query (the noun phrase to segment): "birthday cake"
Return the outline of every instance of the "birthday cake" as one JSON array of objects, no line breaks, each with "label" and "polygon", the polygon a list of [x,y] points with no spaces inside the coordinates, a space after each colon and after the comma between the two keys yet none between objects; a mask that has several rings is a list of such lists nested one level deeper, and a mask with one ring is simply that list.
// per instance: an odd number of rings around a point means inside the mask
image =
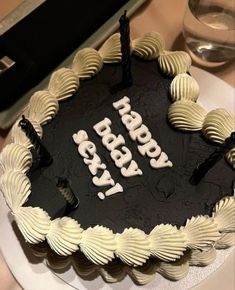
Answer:
[{"label": "birthday cake", "polygon": [[[232,188],[234,178],[235,154],[234,136],[235,126],[234,117],[221,108],[208,112],[197,102],[199,91],[198,83],[188,73],[192,61],[185,52],[169,52],[165,50],[164,42],[159,34],[152,32],[132,41],[131,65],[133,84],[120,90],[117,85],[121,78],[121,58],[120,37],[118,33],[110,37],[99,50],[85,48],[76,54],[71,68],[61,68],[52,74],[47,89],[35,93],[32,97],[22,119],[16,122],[11,133],[12,140],[2,151],[0,159],[4,172],[1,178],[1,190],[21,232],[28,243],[41,245],[45,240],[52,251],[71,263],[80,275],[86,275],[98,270],[107,282],[118,282],[128,273],[140,284],[148,283],[158,272],[170,279],[177,280],[187,276],[189,265],[204,266],[214,261],[216,249],[230,247],[234,242],[235,221],[234,210],[235,203]],[[35,138],[35,130],[42,139],[43,147]]]}]

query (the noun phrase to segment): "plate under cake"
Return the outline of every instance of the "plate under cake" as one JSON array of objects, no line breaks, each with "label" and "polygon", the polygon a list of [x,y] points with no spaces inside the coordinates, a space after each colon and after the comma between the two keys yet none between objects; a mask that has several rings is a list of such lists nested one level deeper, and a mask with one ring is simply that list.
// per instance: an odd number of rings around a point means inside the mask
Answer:
[{"label": "plate under cake", "polygon": [[[12,133],[13,141],[3,153],[1,159],[5,173],[1,179],[3,192],[9,206],[15,215],[17,223],[27,242],[35,244],[47,240],[51,248],[59,255],[67,256],[81,251],[89,261],[96,265],[105,265],[116,258],[129,266],[143,266],[148,259],[162,261],[159,272],[171,279],[180,279],[186,274],[181,265],[186,263],[197,264],[207,256],[209,261],[214,253],[214,246],[226,247],[232,244],[234,228],[233,212],[234,200],[232,189],[234,171],[229,163],[234,163],[232,152],[227,155],[227,162],[224,157],[207,173],[196,186],[189,182],[195,168],[213,153],[218,146],[208,132],[200,131],[212,120],[206,117],[212,112],[207,113],[196,102],[197,96],[179,101],[176,96],[172,105],[171,86],[174,74],[186,78],[189,65],[185,64],[189,59],[181,52],[176,54],[177,62],[171,53],[169,59],[157,62],[156,57],[170,55],[164,49],[158,34],[147,34],[152,39],[149,46],[149,38],[144,36],[142,40],[133,41],[133,51],[139,57],[132,57],[133,85],[124,89],[115,91],[113,87],[121,81],[121,64],[113,64],[97,65],[102,57],[105,62],[120,61],[120,47],[116,35],[111,38],[115,45],[105,45],[95,61],[91,58],[90,68],[87,55],[98,55],[94,50],[85,49],[80,55],[85,55],[85,61],[79,59],[79,64],[84,66],[85,72],[74,64],[72,69],[61,69],[52,76],[48,91],[36,93],[29,104],[26,114],[39,134],[42,135],[41,125],[46,124],[43,128],[43,143],[53,158],[52,165],[39,167],[32,160],[35,153],[29,141],[16,123]],[[143,121],[160,147],[167,155],[173,166],[162,168],[151,168],[148,157],[139,154],[137,142],[132,140],[113,104],[125,96],[130,99],[131,110],[140,114]],[[123,191],[109,196],[102,200],[97,196],[101,189],[92,182],[93,176],[84,162],[72,137],[78,130],[85,130],[97,149],[97,153],[105,164],[113,179],[123,187]],[[124,137],[125,145],[132,152],[132,160],[136,161],[143,174],[124,178],[92,126],[108,117],[113,122],[110,126],[114,135],[120,134]],[[59,177],[66,178],[79,201],[78,208],[69,211],[66,201],[56,186]],[[144,60],[140,58],[143,47],[153,46],[153,39],[155,47],[151,56],[144,52],[143,56]],[[81,80],[79,88],[73,75],[76,70],[79,79],[87,78],[86,71],[90,72],[91,80]],[[235,119],[229,115],[224,120],[231,135],[233,127],[229,125]],[[59,114],[50,122],[58,108],[52,98],[60,100]],[[104,278],[112,283],[120,279],[120,275],[111,279],[106,272]],[[168,120],[169,106],[175,110],[171,116],[173,126]],[[149,281],[135,277],[138,282],[143,284]],[[114,47],[110,54],[105,52],[107,48]],[[157,271],[156,267],[150,267],[146,271]],[[12,195],[18,183],[22,185]],[[226,113],[219,108],[219,116]],[[212,121],[217,124],[215,115]],[[181,118],[174,118],[179,113]],[[104,186],[103,191],[109,188]]]}]

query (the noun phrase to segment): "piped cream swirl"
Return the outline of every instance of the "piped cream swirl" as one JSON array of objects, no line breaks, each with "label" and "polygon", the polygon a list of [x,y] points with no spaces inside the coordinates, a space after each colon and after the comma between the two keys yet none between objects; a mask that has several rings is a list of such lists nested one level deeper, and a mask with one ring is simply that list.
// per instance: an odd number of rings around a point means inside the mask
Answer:
[{"label": "piped cream swirl", "polygon": [[48,243],[53,250],[59,255],[64,256],[69,255],[78,250],[78,244],[80,243],[82,236],[82,231],[83,231],[78,223],[78,222],[71,218],[67,217],[62,217],[64,218],[58,218],[52,221],[51,224],[50,229],[46,236]]},{"label": "piped cream swirl", "polygon": [[54,118],[58,111],[59,107],[58,101],[55,96],[54,96],[47,91],[39,91],[32,95],[29,103],[28,114],[28,118],[35,121],[41,125],[48,123],[52,118]]},{"label": "piped cream swirl", "polygon": [[235,230],[235,197],[233,196],[229,196],[220,200],[216,205],[214,210],[213,215],[214,220],[220,232],[234,232]]},{"label": "piped cream swirl", "polygon": [[72,259],[72,263],[75,270],[79,275],[83,276],[87,276],[91,274],[97,270],[97,265],[96,265],[90,261],[90,260],[86,258],[84,254],[79,251],[78,251],[74,253],[73,252]]},{"label": "piped cream swirl", "polygon": [[126,275],[126,266],[118,261],[119,260],[114,260],[110,262],[108,263],[110,264],[99,267],[98,266],[98,270],[101,275],[106,282],[111,283],[115,283],[121,281]]},{"label": "piped cream swirl", "polygon": [[46,243],[42,242],[34,244],[29,244],[30,248],[30,249],[32,252],[34,256],[41,258],[47,257],[48,247]]},{"label": "piped cream swirl", "polygon": [[191,59],[189,55],[186,52],[182,51],[163,51],[165,52],[161,53],[158,59],[159,65],[162,71],[167,75],[171,76],[175,76],[179,74],[186,73],[189,69],[191,65]]},{"label": "piped cream swirl", "polygon": [[164,40],[162,38],[159,33],[155,32],[148,32],[141,37],[136,39],[132,41],[133,53],[143,59],[150,60],[157,58],[159,54],[163,53],[165,46]]},{"label": "piped cream swirl", "polygon": [[207,114],[203,123],[202,130],[203,134],[209,139],[214,142],[220,143],[224,142],[226,138],[230,137],[231,133],[235,130],[235,119],[229,112],[224,109],[220,108],[222,109],[216,109],[211,111]]},{"label": "piped cream swirl", "polygon": [[185,227],[181,227],[181,229],[185,235],[187,242],[188,247],[192,249],[200,249],[209,246],[220,238],[220,234],[217,227],[216,223],[214,223],[212,219],[206,216],[198,216],[194,217],[191,217],[193,218],[187,220]]},{"label": "piped cream swirl", "polygon": [[27,176],[26,175],[19,171],[14,171],[8,170],[10,171],[7,171],[1,176],[0,181],[0,186],[2,193],[3,191],[4,196],[9,208],[10,208],[12,212],[17,212],[19,209],[26,201],[31,192],[31,185],[29,180]]},{"label": "piped cream swirl", "polygon": [[176,75],[170,85],[170,92],[171,98],[173,102],[181,100],[188,100],[196,102],[198,98],[199,94],[199,86],[195,79],[186,73]]},{"label": "piped cream swirl", "polygon": [[76,75],[74,71],[68,68],[60,68],[52,74],[48,85],[48,89],[49,93],[53,95],[56,99],[61,101],[70,97],[78,90],[80,84],[78,76]]},{"label": "piped cream swirl", "polygon": [[0,155],[0,163],[2,166],[4,171],[12,170],[13,171],[19,171],[25,173],[28,171],[31,165],[32,161],[32,155],[30,151],[25,147],[21,145],[13,143],[9,143],[11,144],[6,145],[2,151]]},{"label": "piped cream swirl", "polygon": [[144,285],[151,282],[154,279],[156,271],[156,265],[151,261],[147,261],[143,266],[135,267],[130,267],[128,273],[129,271],[130,276],[134,279],[135,282],[140,285]]},{"label": "piped cream swirl", "polygon": [[215,247],[217,249],[225,249],[234,245],[235,245],[235,232],[230,232],[232,233],[222,233],[221,237],[217,242],[216,240]]},{"label": "piped cream swirl", "polygon": [[227,162],[232,166],[235,171],[235,148],[232,148],[226,155]]},{"label": "piped cream swirl", "polygon": [[210,248],[203,250],[191,250],[190,254],[189,255],[189,265],[196,266],[206,266],[210,264],[215,261],[216,255],[216,251],[214,247],[210,247]]},{"label": "piped cream swirl", "polygon": [[104,42],[104,43],[98,51],[103,60],[104,63],[116,63],[121,61],[122,56],[121,52],[120,33],[115,33]]},{"label": "piped cream swirl", "polygon": [[37,243],[44,241],[47,233],[48,233],[50,225],[50,219],[49,215],[45,211],[38,207],[21,207],[14,213],[16,222],[26,241],[32,244]]},{"label": "piped cream swirl", "polygon": [[184,251],[186,250],[186,243],[185,238],[182,232],[178,230],[175,226],[169,225],[164,225],[162,224],[157,226],[150,232],[149,237],[151,253],[154,256],[164,261],[174,261],[182,256]]},{"label": "piped cream swirl", "polygon": [[204,120],[206,116],[206,111],[201,106],[196,103],[192,101],[188,101],[182,100],[174,103],[170,105],[168,112],[168,117],[170,122],[175,128],[187,131],[196,131],[201,130]]},{"label": "piped cream swirl", "polygon": [[175,280],[176,281],[182,279],[187,276],[189,269],[189,264],[188,260],[184,257],[179,260],[175,262],[170,263],[162,262],[159,263],[159,266],[156,271],[165,277],[171,280]]},{"label": "piped cream swirl", "polygon": [[59,255],[52,251],[50,251],[47,256],[47,265],[54,270],[61,270],[69,266],[71,262],[71,256],[63,256]]},{"label": "piped cream swirl", "polygon": [[116,243],[115,241],[113,232],[107,228],[106,228],[102,226],[96,226],[93,228],[89,228],[84,231],[82,235],[82,238],[79,245],[81,250],[87,258],[95,264],[99,265],[98,264],[102,265],[106,264],[114,258],[114,252],[116,247]]},{"label": "piped cream swirl", "polygon": [[75,73],[80,79],[85,79],[90,78],[98,73],[101,69],[103,65],[103,61],[100,55],[95,49],[91,48],[85,48],[81,50],[75,55],[75,56],[73,60],[72,67],[72,69]]},{"label": "piped cream swirl", "polygon": [[148,241],[147,236],[144,232],[138,229],[129,228],[124,230],[125,231],[121,234],[116,234],[115,239],[117,244],[117,248],[115,252],[116,256],[120,258],[123,262],[131,266],[140,266],[144,264],[149,257],[150,255],[150,246]]}]

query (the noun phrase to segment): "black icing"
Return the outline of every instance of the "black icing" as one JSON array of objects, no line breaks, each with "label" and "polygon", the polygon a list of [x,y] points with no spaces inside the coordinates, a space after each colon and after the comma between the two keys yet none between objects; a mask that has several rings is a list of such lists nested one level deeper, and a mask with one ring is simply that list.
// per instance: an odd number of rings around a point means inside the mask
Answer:
[{"label": "black icing", "polygon": [[[156,61],[146,62],[132,58],[132,64],[134,85],[115,94],[110,94],[110,87],[120,82],[121,76],[121,69],[119,65],[105,65],[101,72],[91,80],[82,82],[76,95],[60,104],[59,113],[51,123],[44,126],[43,142],[46,147],[53,157],[53,164],[46,168],[31,170],[29,176],[32,183],[32,192],[26,205],[39,206],[46,210],[50,216],[54,217],[63,215],[66,205],[63,197],[56,187],[57,177],[63,177],[68,179],[74,192],[80,200],[79,207],[70,214],[78,220],[83,228],[100,224],[108,227],[119,233],[129,227],[137,227],[148,233],[156,225],[162,223],[170,223],[179,226],[185,224],[186,219],[194,215],[204,214],[210,214],[216,202],[223,197],[232,193],[231,187],[234,176],[234,171],[226,163],[224,159],[218,162],[207,174],[197,186],[191,185],[189,179],[196,166],[215,150],[216,146],[207,142],[202,137],[200,133],[186,133],[178,132],[170,126],[167,120],[167,113],[170,102],[168,96],[168,89],[171,80],[160,73]],[[121,122],[118,112],[112,107],[112,103],[126,95],[131,99],[131,106],[133,110],[141,114],[144,123],[152,133],[153,137],[167,154],[173,163],[173,168],[155,169],[150,167],[148,157],[139,155],[136,142],[131,141],[127,131]],[[86,130],[90,140],[96,144],[98,154],[106,165],[114,180],[122,185],[124,189],[124,193],[118,193],[101,201],[96,194],[103,189],[93,185],[91,175],[81,156],[78,154],[77,147],[73,142],[72,135],[82,129]],[[111,159],[109,153],[101,143],[101,138],[96,135],[92,126],[106,117],[112,120],[112,130],[114,134],[122,134],[126,140],[126,145],[131,151],[135,160],[143,172],[142,176],[124,178]]]}]

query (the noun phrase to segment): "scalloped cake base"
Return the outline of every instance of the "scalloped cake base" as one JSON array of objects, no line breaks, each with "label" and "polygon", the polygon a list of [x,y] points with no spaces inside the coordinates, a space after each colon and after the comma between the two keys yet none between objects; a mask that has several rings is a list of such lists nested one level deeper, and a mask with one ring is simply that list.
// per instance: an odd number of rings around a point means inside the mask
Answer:
[{"label": "scalloped cake base", "polygon": [[[0,239],[0,248],[11,271],[22,287],[26,290],[31,290],[31,286],[34,285],[34,290],[42,290],[48,287],[52,290],[67,290],[74,289],[84,290],[101,289],[105,290],[118,289],[130,289],[134,290],[140,289],[138,285],[137,287],[127,275],[121,282],[113,284],[108,284],[99,276],[92,280],[84,280],[71,268],[66,272],[59,274],[50,270],[45,263],[42,263],[40,258],[35,257],[24,242],[21,234],[19,233],[14,225],[13,218],[8,208],[5,203],[3,196],[0,193],[0,226],[3,238]],[[226,262],[234,250],[234,246],[228,249],[217,251],[217,256],[215,261],[210,265],[206,267],[190,267],[187,277],[181,280],[173,282],[166,279],[157,273],[153,281],[140,288],[142,289],[154,290],[169,289],[188,289],[197,285],[214,273],[224,262],[226,268]],[[226,269],[229,271],[233,269]],[[202,289],[204,289],[202,284]]]}]

